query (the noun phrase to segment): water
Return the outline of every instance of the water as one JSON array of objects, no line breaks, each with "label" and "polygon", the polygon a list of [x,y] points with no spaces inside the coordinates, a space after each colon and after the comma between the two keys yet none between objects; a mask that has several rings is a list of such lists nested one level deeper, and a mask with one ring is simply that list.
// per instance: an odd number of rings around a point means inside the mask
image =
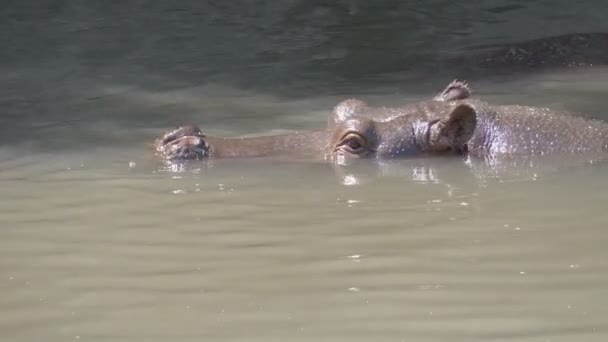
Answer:
[{"label": "water", "polygon": [[[449,69],[425,76],[400,65],[406,62],[425,64],[418,56],[437,56],[465,45],[496,43],[527,38],[534,25],[542,25],[547,33],[601,30],[605,17],[602,3],[575,6],[565,2],[538,3],[495,1],[492,6],[449,2],[365,5],[352,0],[335,3],[289,1],[257,8],[201,3],[187,7],[155,6],[143,1],[100,5],[49,1],[45,3],[7,2],[0,6],[1,67],[5,75],[0,81],[0,189],[0,338],[9,341],[446,341],[605,341],[607,337],[607,224],[608,164],[579,162],[538,169],[520,165],[494,173],[456,159],[421,159],[379,163],[363,163],[343,168],[317,163],[278,160],[220,161],[173,173],[153,158],[148,143],[163,130],[188,121],[201,124],[209,134],[228,135],[319,127],[336,101],[355,94],[373,104],[398,104],[430,97],[451,80]],[[497,76],[489,73],[473,82],[475,93],[493,102],[538,105],[583,112],[607,120],[605,98],[606,68],[586,70],[561,70]]]}]

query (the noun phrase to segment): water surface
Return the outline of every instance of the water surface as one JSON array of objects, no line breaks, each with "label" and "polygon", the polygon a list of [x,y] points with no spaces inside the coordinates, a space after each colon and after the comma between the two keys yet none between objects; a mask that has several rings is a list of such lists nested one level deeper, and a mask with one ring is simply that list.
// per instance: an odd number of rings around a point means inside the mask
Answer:
[{"label": "water surface", "polygon": [[[448,70],[422,78],[390,75],[391,67],[425,53],[432,56],[470,44],[497,43],[526,38],[534,22],[544,23],[548,34],[600,29],[605,20],[598,6],[556,3],[548,14],[543,2],[496,1],[489,7],[450,2],[452,16],[432,10],[446,5],[438,1],[416,10],[343,1],[331,8],[319,3],[287,2],[275,12],[229,5],[183,8],[156,7],[139,0],[123,5],[86,6],[68,2],[54,2],[35,8],[8,2],[0,8],[5,29],[2,39],[9,48],[2,53],[0,135],[0,337],[12,341],[515,341],[605,341],[608,300],[607,225],[608,163],[583,161],[538,168],[519,164],[494,173],[458,158],[369,163],[340,168],[325,164],[267,159],[219,161],[171,171],[153,158],[148,143],[164,130],[185,122],[199,123],[210,134],[227,135],[313,128],[323,125],[331,106],[354,93],[372,104],[401,104],[430,97],[452,79]],[[595,68],[500,76],[488,75],[472,84],[476,94],[496,103],[521,103],[583,112],[588,116],[607,119],[605,93],[608,69]],[[392,28],[396,33],[374,48],[356,37],[382,35]],[[466,13],[466,21],[454,19]]]}]

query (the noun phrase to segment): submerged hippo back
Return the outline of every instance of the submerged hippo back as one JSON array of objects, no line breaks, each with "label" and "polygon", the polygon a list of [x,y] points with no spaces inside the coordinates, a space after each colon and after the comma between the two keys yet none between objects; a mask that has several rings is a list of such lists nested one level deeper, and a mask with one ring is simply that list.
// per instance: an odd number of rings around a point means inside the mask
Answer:
[{"label": "submerged hippo back", "polygon": [[558,111],[545,108],[509,105],[494,106],[478,100],[465,100],[464,102],[472,106],[477,112],[478,123],[474,134],[468,145],[469,153],[476,156],[524,155],[533,156],[560,153],[575,153],[608,151],[608,124],[602,121],[589,119],[562,111]]}]

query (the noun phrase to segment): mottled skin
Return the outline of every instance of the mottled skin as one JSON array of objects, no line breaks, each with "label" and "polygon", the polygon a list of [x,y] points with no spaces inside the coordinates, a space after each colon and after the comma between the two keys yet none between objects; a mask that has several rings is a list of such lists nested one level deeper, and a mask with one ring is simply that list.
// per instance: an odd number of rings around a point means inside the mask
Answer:
[{"label": "mottled skin", "polygon": [[592,120],[565,112],[543,108],[513,105],[496,106],[477,100],[468,99],[463,101],[456,102],[452,105],[464,103],[473,107],[477,115],[477,124],[475,132],[467,144],[469,154],[481,157],[494,157],[523,155],[528,156],[536,156],[554,154],[572,154],[586,152],[604,152],[608,150],[608,123],[597,120]]},{"label": "mottled skin", "polygon": [[[492,105],[476,99],[465,99],[446,102],[426,101],[413,104],[394,109],[382,108],[367,108],[367,114],[372,115],[390,110],[396,111],[399,115],[412,118],[416,118],[421,122],[425,123],[441,117],[446,113],[451,113],[456,108],[466,107],[474,111],[474,115],[466,116],[464,120],[475,126],[472,136],[465,140],[461,150],[466,150],[469,155],[479,157],[532,156],[555,154],[569,154],[585,152],[603,152],[608,150],[608,124],[602,121],[588,119],[565,112],[542,108],[513,105]],[[451,148],[458,147],[448,144]],[[461,126],[467,127],[466,123]]]},{"label": "mottled skin", "polygon": [[237,157],[286,156],[304,158],[320,158],[340,163],[355,158],[388,158],[409,157],[426,154],[468,154],[475,157],[496,158],[514,156],[536,156],[554,154],[571,154],[585,152],[605,152],[608,148],[608,124],[601,121],[591,120],[550,109],[511,105],[497,106],[471,98],[466,84],[454,81],[440,94],[433,99],[395,108],[371,107],[362,101],[351,99],[341,102],[334,108],[325,129],[280,135],[245,138],[221,138],[204,136],[198,127],[186,126],[164,135],[157,143],[158,153],[169,161],[196,159]]}]

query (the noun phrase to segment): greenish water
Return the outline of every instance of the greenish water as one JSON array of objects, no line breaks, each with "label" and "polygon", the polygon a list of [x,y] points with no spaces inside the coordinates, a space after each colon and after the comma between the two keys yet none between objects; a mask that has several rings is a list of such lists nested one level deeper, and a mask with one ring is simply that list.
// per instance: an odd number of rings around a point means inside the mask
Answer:
[{"label": "greenish water", "polygon": [[[323,164],[271,160],[221,161],[184,170],[168,170],[152,157],[148,143],[163,130],[184,123],[199,123],[210,134],[225,135],[320,127],[334,103],[354,94],[373,104],[399,104],[431,97],[451,80],[449,70],[417,75],[413,66],[465,45],[521,40],[541,29],[548,33],[601,30],[604,20],[602,3],[572,6],[570,2],[518,2],[514,1],[459,3],[438,1],[402,3],[387,1],[372,5],[346,0],[327,7],[321,2],[291,1],[258,7],[203,3],[181,7],[136,1],[101,5],[51,0],[31,7],[27,2],[5,2],[0,7],[1,68],[6,76],[0,79],[0,190],[0,341],[606,341],[607,297],[608,164],[579,162],[538,169],[520,165],[489,171],[456,159],[416,159],[339,168]],[[581,111],[592,117],[606,118],[605,86],[608,73],[603,67],[588,70],[559,70],[503,76],[478,75],[472,86],[476,94],[496,103],[518,103]]]}]

